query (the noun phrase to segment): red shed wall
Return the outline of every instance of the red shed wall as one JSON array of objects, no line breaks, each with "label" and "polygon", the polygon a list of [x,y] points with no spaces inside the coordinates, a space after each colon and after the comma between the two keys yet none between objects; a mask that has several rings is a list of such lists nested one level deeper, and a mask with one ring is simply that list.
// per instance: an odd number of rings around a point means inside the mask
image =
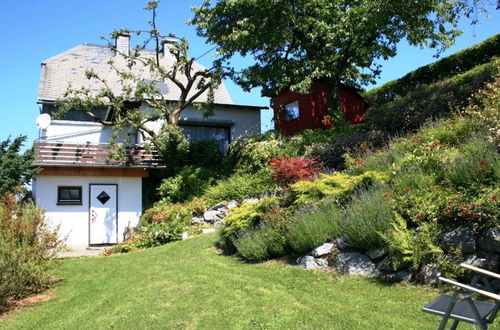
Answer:
[{"label": "red shed wall", "polygon": [[[331,127],[332,123],[330,122],[328,108],[328,90],[325,84],[319,81],[315,81],[308,94],[301,94],[293,92],[288,89],[285,89],[272,99],[272,105],[274,112],[276,129],[281,131],[287,135],[292,135],[297,133],[304,129],[315,129],[319,128],[324,129]],[[341,106],[345,119],[350,123],[360,123],[363,119],[362,117],[366,110],[366,104],[362,97],[353,89],[342,84],[339,89]],[[289,104],[296,101],[299,103],[299,117],[288,121],[285,120],[285,105]]]}]

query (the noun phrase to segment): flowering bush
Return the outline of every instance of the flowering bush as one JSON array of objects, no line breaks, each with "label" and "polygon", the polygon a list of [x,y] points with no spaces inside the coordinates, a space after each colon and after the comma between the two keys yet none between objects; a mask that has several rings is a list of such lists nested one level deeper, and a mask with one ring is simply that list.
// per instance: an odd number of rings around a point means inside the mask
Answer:
[{"label": "flowering bush", "polygon": [[50,283],[49,271],[53,265],[52,258],[63,245],[63,241],[57,237],[57,230],[50,230],[44,218],[44,211],[35,207],[33,203],[24,203],[17,201],[13,195],[7,194],[0,197],[0,312],[9,297],[20,298],[34,292],[38,292],[46,288]]},{"label": "flowering bush", "polygon": [[312,159],[303,157],[291,157],[281,156],[269,161],[273,171],[271,175],[274,182],[283,188],[287,188],[292,184],[298,181],[311,181],[317,178],[320,168],[317,163],[316,159]]}]

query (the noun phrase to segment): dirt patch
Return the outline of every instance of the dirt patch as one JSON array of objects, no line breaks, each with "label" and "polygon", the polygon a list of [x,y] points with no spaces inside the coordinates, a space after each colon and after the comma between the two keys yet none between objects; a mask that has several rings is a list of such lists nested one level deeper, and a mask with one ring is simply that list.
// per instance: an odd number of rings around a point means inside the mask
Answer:
[{"label": "dirt patch", "polygon": [[0,322],[5,320],[9,317],[12,312],[20,309],[34,306],[42,302],[48,301],[56,297],[56,288],[52,288],[41,293],[31,295],[19,300],[8,300],[6,310],[0,310]]}]

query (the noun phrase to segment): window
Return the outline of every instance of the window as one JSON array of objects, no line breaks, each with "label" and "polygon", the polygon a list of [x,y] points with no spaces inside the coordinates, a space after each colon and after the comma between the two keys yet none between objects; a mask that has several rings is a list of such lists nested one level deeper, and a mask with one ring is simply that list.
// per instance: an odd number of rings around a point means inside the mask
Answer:
[{"label": "window", "polygon": [[57,205],[82,205],[82,187],[80,186],[59,186],[58,189],[58,194]]},{"label": "window", "polygon": [[181,125],[183,132],[188,138],[190,143],[192,144],[198,141],[205,140],[215,140],[218,144],[221,151],[225,152],[227,146],[230,142],[230,131],[229,127],[219,127],[188,125]]},{"label": "window", "polygon": [[299,105],[298,101],[295,101],[291,103],[285,105],[285,119],[286,121],[290,121],[294,119],[299,118]]}]

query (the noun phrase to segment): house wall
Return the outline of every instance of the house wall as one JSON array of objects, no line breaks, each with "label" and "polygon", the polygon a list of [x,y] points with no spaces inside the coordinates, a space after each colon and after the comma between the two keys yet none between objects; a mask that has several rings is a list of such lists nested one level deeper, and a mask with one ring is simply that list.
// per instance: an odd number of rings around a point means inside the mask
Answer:
[{"label": "house wall", "polygon": [[[89,184],[117,184],[118,196],[118,242],[123,241],[123,234],[127,225],[134,227],[138,226],[140,217],[142,210],[142,178],[138,177],[107,177],[53,176],[38,175],[33,188],[37,206],[46,209],[46,216],[50,225],[54,227],[60,225],[60,237],[68,236],[66,244],[71,247],[77,247],[88,246],[89,240]],[[57,196],[58,186],[82,186],[82,205],[57,205]]]},{"label": "house wall", "polygon": [[[60,120],[53,120],[46,130],[41,130],[41,138],[48,141],[63,141],[69,143],[84,143],[88,142],[96,144],[101,143],[108,143],[112,135],[113,131],[112,127],[101,125],[103,124],[92,122]],[[125,132],[122,132],[118,137],[117,142],[122,142],[126,140],[127,136]],[[134,144],[136,141],[132,141]]]},{"label": "house wall", "polygon": [[[328,89],[326,85],[318,81],[313,83],[308,94],[301,94],[285,89],[272,99],[272,106],[274,111],[275,123],[276,128],[287,135],[293,135],[305,129],[326,129],[332,127],[332,122],[330,121],[328,108],[329,104],[328,95]],[[353,124],[362,122],[364,113],[366,112],[366,104],[362,97],[353,89],[342,84],[339,88],[340,100],[340,104],[345,118],[348,122]],[[285,118],[285,105],[296,101],[299,101],[299,117],[288,121]]]}]

